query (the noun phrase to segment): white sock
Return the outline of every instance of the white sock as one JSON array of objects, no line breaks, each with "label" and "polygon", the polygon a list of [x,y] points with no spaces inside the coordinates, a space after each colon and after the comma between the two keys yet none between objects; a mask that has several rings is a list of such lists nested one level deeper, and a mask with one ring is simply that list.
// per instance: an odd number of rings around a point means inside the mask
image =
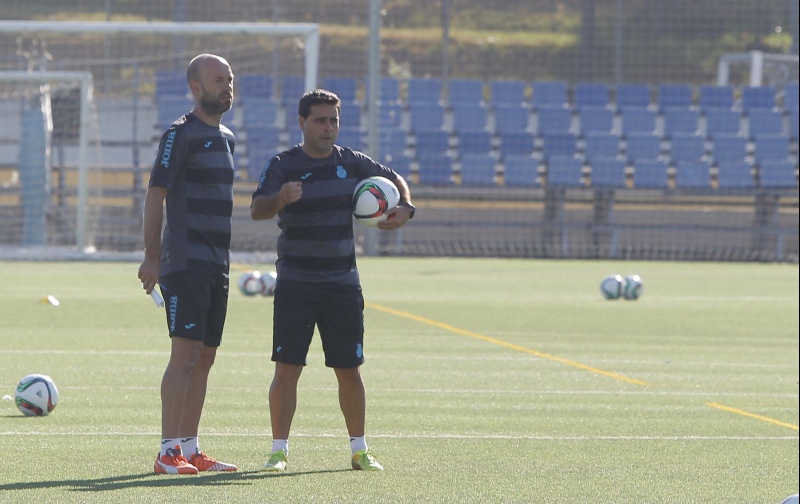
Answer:
[{"label": "white sock", "polygon": [[186,458],[189,458],[200,451],[199,446],[199,441],[198,437],[189,437],[187,438],[181,438],[180,441],[181,447],[183,454]]},{"label": "white sock", "polygon": [[359,437],[350,437],[350,444],[352,455],[360,451],[366,451],[368,448],[365,436]]},{"label": "white sock", "polygon": [[176,438],[165,438],[161,440],[160,451],[160,455],[162,456],[166,455],[167,449],[173,449],[176,445],[180,445],[180,439]]},{"label": "white sock", "polygon": [[271,453],[281,450],[288,456],[289,451],[288,444],[288,439],[274,439],[273,442]]}]

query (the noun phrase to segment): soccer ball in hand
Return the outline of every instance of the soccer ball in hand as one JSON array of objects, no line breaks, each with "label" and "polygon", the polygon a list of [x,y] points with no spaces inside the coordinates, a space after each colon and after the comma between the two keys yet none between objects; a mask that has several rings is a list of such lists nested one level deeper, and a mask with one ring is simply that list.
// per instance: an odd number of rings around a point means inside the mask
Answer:
[{"label": "soccer ball in hand", "polygon": [[611,275],[605,278],[604,278],[600,285],[600,289],[605,299],[612,300],[619,299],[623,292],[625,281],[621,275]]},{"label": "soccer ball in hand", "polygon": [[15,393],[15,402],[18,409],[26,416],[46,416],[55,409],[58,402],[59,396],[58,391],[54,382],[49,376],[41,374],[31,374],[22,378],[17,385]]},{"label": "soccer ball in hand", "polygon": [[625,277],[624,282],[623,295],[626,300],[635,300],[641,297],[643,289],[643,284],[640,275],[630,275]]},{"label": "soccer ball in hand", "polygon": [[387,212],[396,207],[400,199],[399,191],[394,183],[385,177],[375,176],[362,180],[357,184],[353,194],[353,214],[356,220],[363,225],[370,227],[376,227],[379,222],[388,219]]},{"label": "soccer ball in hand", "polygon": [[245,273],[244,273],[239,277],[238,284],[239,291],[246,296],[254,296],[263,292],[265,285],[260,272],[258,271],[250,271]]}]

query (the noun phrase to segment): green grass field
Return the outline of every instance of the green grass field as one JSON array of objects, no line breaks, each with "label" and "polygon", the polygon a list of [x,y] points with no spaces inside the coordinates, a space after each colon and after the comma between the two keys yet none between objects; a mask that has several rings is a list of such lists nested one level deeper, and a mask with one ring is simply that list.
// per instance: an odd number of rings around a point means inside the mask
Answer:
[{"label": "green grass field", "polygon": [[[798,265],[548,261],[526,260],[361,258],[359,262],[367,301],[364,376],[368,391],[368,442],[386,469],[383,473],[350,472],[348,439],[338,405],[333,372],[325,368],[317,337],[301,380],[298,409],[293,427],[289,471],[278,474],[258,472],[271,445],[266,395],[271,378],[271,298],[247,298],[232,290],[226,333],[212,375],[201,430],[201,444],[209,454],[239,465],[238,473],[159,477],[151,472],[160,436],[159,386],[170,348],[163,315],[140,290],[134,263],[0,263],[0,395],[11,395],[19,378],[31,372],[50,374],[58,384],[61,400],[50,417],[24,418],[9,399],[0,401],[0,502],[93,503],[97,502],[330,503],[777,503],[798,489]],[[611,273],[642,275],[644,296],[636,301],[605,301],[597,288],[601,279]],[[39,301],[50,293],[60,300],[58,307]],[[245,265],[267,271],[272,265]]]}]

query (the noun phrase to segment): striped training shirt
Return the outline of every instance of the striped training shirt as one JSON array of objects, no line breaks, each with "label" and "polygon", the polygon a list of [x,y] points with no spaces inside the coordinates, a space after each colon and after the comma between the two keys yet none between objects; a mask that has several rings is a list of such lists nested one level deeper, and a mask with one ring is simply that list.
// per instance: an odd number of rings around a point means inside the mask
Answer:
[{"label": "striped training shirt", "polygon": [[284,207],[278,214],[278,225],[281,230],[277,245],[278,258],[276,266],[278,279],[313,282],[331,282],[358,285],[360,281],[356,265],[352,210],[352,196],[358,181],[371,176],[382,176],[394,181],[398,177],[393,170],[376,162],[361,152],[334,145],[332,155],[323,159],[310,158],[299,145],[273,157],[265,167],[253,196],[277,194],[285,182],[302,182],[302,195],[300,200]]},{"label": "striped training shirt", "polygon": [[233,157],[235,138],[232,132],[224,125],[217,127],[207,124],[193,114],[189,113],[181,117],[168,128],[161,139],[149,182],[150,187],[163,187],[167,189],[166,206],[167,223],[163,232],[161,247],[161,275],[183,270],[220,270],[229,271],[234,168]]}]

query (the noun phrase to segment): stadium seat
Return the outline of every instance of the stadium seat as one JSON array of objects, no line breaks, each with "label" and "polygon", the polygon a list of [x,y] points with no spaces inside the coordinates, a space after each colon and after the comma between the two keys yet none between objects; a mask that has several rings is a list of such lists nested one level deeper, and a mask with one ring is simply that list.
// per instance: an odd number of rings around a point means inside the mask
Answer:
[{"label": "stadium seat", "polygon": [[408,142],[407,134],[406,131],[400,128],[380,129],[379,142],[380,151],[383,155],[394,156],[406,153]]},{"label": "stadium seat", "polygon": [[439,186],[446,185],[453,185],[453,158],[446,154],[435,154],[429,153],[416,156],[419,165],[418,174],[419,183],[425,185],[435,185]]},{"label": "stadium seat", "polygon": [[755,163],[760,165],[764,162],[781,161],[788,161],[790,158],[790,143],[788,138],[780,135],[763,135],[755,138],[754,153]]},{"label": "stadium seat", "polygon": [[626,177],[625,173],[626,163],[622,160],[618,158],[598,157],[591,161],[590,165],[591,169],[591,187],[614,188],[626,188]]},{"label": "stadium seat", "polygon": [[771,110],[776,108],[776,90],[771,86],[744,86],[742,90],[741,107],[744,112],[748,113],[755,109],[764,109]]},{"label": "stadium seat", "polygon": [[791,110],[796,109],[800,106],[799,102],[800,98],[798,97],[799,87],[798,81],[791,83],[787,83],[784,88],[784,93],[782,107],[783,109],[788,111]]},{"label": "stadium seat", "polygon": [[617,157],[619,154],[619,137],[611,133],[595,133],[586,134],[584,149],[584,156],[590,164],[594,158],[601,157]]},{"label": "stadium seat", "polygon": [[656,132],[656,115],[655,111],[647,109],[628,108],[621,111],[622,135],[626,137],[633,133],[645,133],[652,134]]},{"label": "stadium seat", "polygon": [[501,134],[505,132],[526,131],[530,131],[530,113],[528,109],[518,105],[498,104],[494,108],[495,114],[494,127],[496,134]]},{"label": "stadium seat", "polygon": [[269,97],[252,96],[247,101],[246,106],[242,107],[242,125],[245,130],[272,125],[276,125],[278,109],[278,104],[273,98]]},{"label": "stadium seat", "polygon": [[732,110],[734,106],[734,92],[733,87],[728,85],[716,86],[707,85],[701,86],[699,96],[699,104],[702,114],[714,109]]},{"label": "stadium seat", "polygon": [[546,175],[547,186],[568,187],[583,187],[584,183],[582,169],[583,171],[583,162],[579,157],[572,155],[553,155],[547,161],[547,177]]},{"label": "stadium seat", "polygon": [[361,107],[358,102],[350,101],[342,102],[341,106],[339,124],[340,128],[362,129],[362,114]]},{"label": "stadium seat", "polygon": [[563,156],[574,157],[578,151],[577,146],[577,140],[576,135],[569,133],[553,133],[542,136],[542,155],[546,162],[551,156]]},{"label": "stadium seat", "polygon": [[363,131],[357,128],[340,128],[336,144],[343,147],[347,147],[353,150],[362,151],[365,149],[365,140]]},{"label": "stadium seat", "polygon": [[425,78],[413,77],[408,80],[407,98],[406,99],[407,104],[412,107],[419,104],[429,105],[442,105],[442,80],[434,78]]},{"label": "stadium seat", "polygon": [[760,164],[758,172],[759,178],[759,186],[765,188],[774,188],[789,189],[798,187],[797,179],[795,173],[795,165],[790,161],[768,161]]},{"label": "stadium seat", "polygon": [[629,161],[634,164],[641,160],[656,160],[660,158],[662,153],[660,136],[650,133],[634,133],[628,136],[626,144],[626,156]]},{"label": "stadium seat", "polygon": [[569,106],[568,99],[567,86],[566,82],[560,81],[534,81],[532,84],[532,105],[534,110],[538,110],[541,107],[561,107],[566,108]]},{"label": "stadium seat", "polygon": [[162,131],[169,127],[176,119],[192,110],[193,104],[186,95],[156,95],[157,119],[157,128]]},{"label": "stadium seat", "polygon": [[444,129],[444,123],[445,111],[442,105],[435,103],[416,103],[411,105],[409,110],[410,118],[410,130],[413,134],[417,131],[427,131],[440,129]]},{"label": "stadium seat", "polygon": [[466,131],[462,132],[457,135],[457,149],[460,158],[467,154],[489,154],[492,150],[492,137],[490,131]]},{"label": "stadium seat", "polygon": [[452,118],[452,129],[455,134],[467,131],[482,131],[487,130],[488,120],[488,114],[486,106],[476,103],[456,103],[453,105]]},{"label": "stadium seat", "polygon": [[299,99],[306,92],[304,76],[291,75],[293,76],[284,76],[281,80],[281,86],[280,103],[286,110],[287,124],[291,122],[288,118],[297,116],[297,110]]},{"label": "stadium seat", "polygon": [[647,189],[668,189],[667,166],[662,160],[641,160],[634,164],[633,183],[634,188]]},{"label": "stadium seat", "polygon": [[719,189],[746,189],[755,187],[755,181],[753,177],[751,165],[744,161],[727,161],[719,162],[717,168],[717,181]]},{"label": "stadium seat", "polygon": [[273,81],[271,76],[266,74],[254,73],[246,73],[235,77],[235,81],[238,85],[238,98],[241,102],[249,105],[250,98],[263,99],[274,99]]},{"label": "stadium seat", "polygon": [[489,154],[465,154],[460,161],[461,186],[487,186],[496,185],[496,170],[497,162],[496,158]]},{"label": "stadium seat", "polygon": [[634,108],[645,109],[651,107],[651,92],[649,84],[631,83],[624,83],[616,86],[616,97],[615,102],[616,108],[620,113],[624,110]]},{"label": "stadium seat", "polygon": [[388,77],[382,77],[380,80],[380,103],[385,104],[387,103],[392,104],[396,104],[400,103],[399,82],[398,78]]},{"label": "stadium seat", "polygon": [[524,155],[529,156],[533,154],[535,145],[533,133],[523,130],[518,131],[508,131],[500,133],[499,137],[500,143],[500,154],[503,159],[510,155]]},{"label": "stadium seat", "polygon": [[670,138],[677,134],[690,134],[695,135],[699,134],[699,114],[695,109],[687,108],[669,108],[663,113],[664,123],[664,129],[663,133],[666,138]]},{"label": "stadium seat", "polygon": [[608,86],[601,83],[590,83],[582,82],[574,85],[573,108],[578,111],[585,107],[606,108],[610,108],[609,95],[610,95]]},{"label": "stadium seat", "polygon": [[800,111],[798,108],[794,108],[789,111],[789,115],[790,127],[789,126],[790,139],[796,143],[798,141],[800,125]]},{"label": "stadium seat", "polygon": [[734,162],[740,162],[744,161],[747,154],[747,142],[744,137],[737,135],[718,135],[713,139],[712,146],[712,159],[714,164]]},{"label": "stadium seat", "polygon": [[517,80],[493,80],[489,82],[490,96],[490,103],[492,107],[499,105],[506,105],[527,107],[525,92],[525,82]]},{"label": "stadium seat", "polygon": [[706,155],[705,148],[705,141],[703,137],[696,135],[678,134],[671,139],[669,152],[670,162],[673,166],[681,162],[688,161],[699,161],[704,159]]},{"label": "stadium seat", "polygon": [[259,180],[262,170],[271,157],[275,155],[280,149],[280,130],[278,127],[269,125],[258,127],[252,127],[247,130],[247,141],[245,145],[248,162],[248,180],[253,181]]},{"label": "stadium seat", "polygon": [[747,117],[749,137],[753,139],[761,135],[779,135],[783,133],[783,117],[777,110],[771,109],[764,109],[756,108],[750,110]]},{"label": "stadium seat", "polygon": [[742,128],[742,124],[741,114],[736,111],[728,109],[709,109],[706,114],[706,136],[712,139],[719,135],[737,135],[741,134]]},{"label": "stadium seat", "polygon": [[483,81],[478,79],[457,78],[449,80],[448,89],[448,102],[450,106],[454,107],[458,104],[485,105],[484,100]]},{"label": "stadium seat", "polygon": [[170,95],[181,95],[187,97],[191,94],[188,86],[186,72],[184,71],[177,71],[161,70],[155,73],[155,97]]},{"label": "stadium seat", "polygon": [[675,187],[685,189],[706,189],[711,188],[710,172],[708,162],[704,161],[682,161],[677,164],[675,174]]},{"label": "stadium seat", "polygon": [[607,107],[585,106],[578,111],[579,130],[581,137],[594,132],[610,133],[614,131],[614,115],[611,109]]},{"label": "stadium seat", "polygon": [[402,176],[409,183],[412,172],[411,167],[411,160],[410,156],[403,154],[382,155],[381,163],[389,167]]},{"label": "stadium seat", "polygon": [[415,150],[417,157],[423,154],[445,154],[449,149],[449,133],[443,130],[419,130],[415,136]]},{"label": "stadium seat", "polygon": [[402,105],[395,102],[382,102],[379,104],[378,115],[378,119],[379,125],[383,128],[396,128],[401,127],[403,115],[402,114]]},{"label": "stadium seat", "polygon": [[288,129],[289,143],[290,148],[302,142],[303,142],[303,136],[302,132],[296,124],[292,124]]},{"label": "stadium seat", "polygon": [[527,187],[536,185],[538,176],[537,165],[537,161],[532,155],[508,155],[503,160],[503,185],[511,187]]},{"label": "stadium seat", "polygon": [[664,84],[659,86],[658,91],[658,97],[657,102],[659,111],[663,113],[668,108],[693,108],[692,90],[690,85],[686,84]]},{"label": "stadium seat", "polygon": [[539,107],[536,112],[536,123],[535,132],[539,135],[570,132],[572,127],[572,119],[570,109],[559,107]]},{"label": "stadium seat", "polygon": [[327,77],[322,79],[321,84],[322,88],[335,93],[339,97],[343,104],[348,103],[358,103],[357,95],[358,89],[358,83],[356,79],[351,77]]}]

